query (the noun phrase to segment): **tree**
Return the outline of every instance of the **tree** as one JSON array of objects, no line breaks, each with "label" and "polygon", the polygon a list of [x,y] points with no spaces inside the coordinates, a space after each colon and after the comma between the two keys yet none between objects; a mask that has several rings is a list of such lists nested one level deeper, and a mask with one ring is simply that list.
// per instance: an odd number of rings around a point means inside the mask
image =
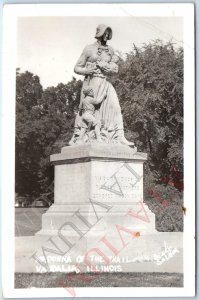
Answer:
[{"label": "tree", "polygon": [[157,216],[156,222],[157,229],[161,231],[183,231],[183,195],[181,191],[183,190],[183,48],[175,49],[172,43],[164,44],[158,40],[139,48],[134,45],[131,52],[127,54],[126,60],[120,59],[119,73],[111,78],[112,82],[115,87],[120,100],[124,121],[125,131],[129,140],[134,140],[139,151],[143,151],[148,153],[148,159],[145,165],[144,178],[144,198],[149,207]]},{"label": "tree", "polygon": [[37,163],[39,159],[39,149],[36,147],[34,139],[35,133],[34,120],[39,118],[40,112],[38,109],[33,109],[38,106],[38,102],[42,95],[43,90],[38,77],[27,71],[24,73],[20,73],[18,68],[17,70],[16,77],[16,144],[15,148],[16,157],[15,161],[16,177],[16,192],[20,195],[26,195],[30,193],[30,191],[33,192],[38,188],[37,175]]},{"label": "tree", "polygon": [[73,77],[72,81],[65,85],[61,83],[56,87],[49,87],[43,90],[38,77],[29,72],[21,73],[17,70],[16,85],[16,158],[16,192],[20,195],[38,195],[42,192],[45,192],[46,188],[50,185],[53,179],[53,170],[49,160],[50,154],[58,151],[57,143],[58,139],[62,141],[62,146],[67,143],[72,133],[72,124],[74,123],[75,111],[78,107],[81,87],[81,81],[76,81]]},{"label": "tree", "polygon": [[42,116],[39,121],[38,125],[40,126],[41,132],[38,139],[42,140],[43,151],[40,155],[39,175],[39,179],[41,186],[41,190],[46,190],[51,183],[53,178],[53,168],[49,163],[49,159],[51,154],[59,152],[62,147],[67,145],[68,142],[72,136],[75,116],[76,111],[80,101],[80,96],[82,84],[81,80],[77,81],[74,77],[72,80],[65,85],[61,83],[56,86],[58,87],[49,87],[44,91],[41,99],[40,100],[40,105],[42,112]]},{"label": "tree", "polygon": [[183,101],[183,48],[175,49],[171,43],[164,44],[158,40],[139,48],[134,45],[133,50],[127,55],[127,59],[120,62],[119,74],[113,77],[112,81],[117,91],[121,104],[126,131],[129,139],[134,139],[139,151],[146,151],[149,155],[148,164],[149,170],[156,174],[158,178],[166,177],[170,180],[175,179],[175,175],[174,168],[181,172],[181,179],[183,175]]},{"label": "tree", "polygon": [[16,76],[16,98],[17,104],[20,104],[25,106],[25,108],[29,109],[38,104],[38,101],[41,97],[43,91],[42,86],[41,86],[39,77],[36,75],[34,75],[28,71],[27,71],[23,73],[19,73],[20,69],[17,69]]}]

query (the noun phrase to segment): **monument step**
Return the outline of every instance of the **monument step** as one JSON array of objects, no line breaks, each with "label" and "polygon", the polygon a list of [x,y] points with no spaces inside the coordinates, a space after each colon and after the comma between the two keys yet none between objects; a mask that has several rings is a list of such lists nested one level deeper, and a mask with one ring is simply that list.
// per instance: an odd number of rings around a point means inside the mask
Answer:
[{"label": "monument step", "polygon": [[[156,272],[183,273],[183,233],[177,232],[162,233],[139,236],[129,239],[125,239],[125,245],[117,238],[110,237],[106,244],[94,238],[90,240],[90,246],[82,237],[64,256],[54,252],[60,249],[67,251],[63,246],[63,242],[56,236],[50,238],[54,243],[50,242],[48,236],[15,237],[15,272],[29,273],[58,272],[62,272],[67,273],[75,271],[75,268],[80,270],[81,273],[88,272],[95,272],[99,270],[99,272]],[[49,270],[45,269],[46,263],[44,253],[47,260]],[[113,252],[114,247],[119,252],[116,256]],[[110,244],[113,247],[111,251]],[[84,263],[85,256],[87,258]]]}]

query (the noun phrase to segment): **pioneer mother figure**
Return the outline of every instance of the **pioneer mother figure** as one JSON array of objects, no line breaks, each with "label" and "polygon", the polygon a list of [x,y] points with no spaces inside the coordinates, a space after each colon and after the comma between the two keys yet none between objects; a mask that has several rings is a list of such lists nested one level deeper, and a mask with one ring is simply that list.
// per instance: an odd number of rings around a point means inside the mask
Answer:
[{"label": "pioneer mother figure", "polygon": [[74,68],[75,73],[85,76],[82,88],[79,110],[75,122],[75,130],[72,138],[69,143],[70,145],[95,140],[94,132],[91,126],[87,128],[87,133],[83,141],[79,139],[82,123],[81,117],[82,113],[82,100],[84,96],[83,92],[85,88],[90,87],[93,89],[96,100],[100,98],[104,100],[96,106],[95,113],[95,117],[100,121],[102,141],[110,143],[120,143],[129,145],[133,145],[133,143],[128,142],[124,136],[123,121],[119,101],[116,92],[114,88],[108,79],[110,75],[118,72],[118,58],[114,53],[113,48],[106,44],[112,37],[112,29],[108,26],[102,24],[97,27],[95,38],[98,40],[94,43],[85,47]]}]

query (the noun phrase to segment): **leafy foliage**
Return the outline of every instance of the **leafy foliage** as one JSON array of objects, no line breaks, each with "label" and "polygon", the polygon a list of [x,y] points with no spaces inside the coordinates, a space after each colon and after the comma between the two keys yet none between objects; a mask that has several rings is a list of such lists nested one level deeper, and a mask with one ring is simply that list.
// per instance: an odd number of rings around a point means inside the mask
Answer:
[{"label": "leafy foliage", "polygon": [[175,173],[174,168],[180,172],[182,179],[183,167],[183,52],[182,47],[176,50],[171,43],[164,44],[158,40],[139,48],[135,47],[127,56],[126,61],[120,60],[119,75],[112,77],[112,82],[115,87],[121,103],[125,128],[128,134],[128,138],[134,140],[139,150],[147,152],[149,157],[148,162],[149,170],[154,171],[155,178],[169,177],[168,180],[175,179]]},{"label": "leafy foliage", "polygon": [[16,173],[16,192],[20,195],[38,195],[42,192],[45,192],[47,188],[53,180],[53,169],[49,162],[49,155],[58,151],[56,144],[57,140],[61,138],[63,145],[69,138],[72,134],[72,130],[75,116],[75,108],[79,105],[81,85],[81,81],[73,80],[65,85],[61,83],[56,87],[49,87],[43,91],[38,77],[28,72],[23,73],[17,72],[16,83],[17,87],[16,92]]}]

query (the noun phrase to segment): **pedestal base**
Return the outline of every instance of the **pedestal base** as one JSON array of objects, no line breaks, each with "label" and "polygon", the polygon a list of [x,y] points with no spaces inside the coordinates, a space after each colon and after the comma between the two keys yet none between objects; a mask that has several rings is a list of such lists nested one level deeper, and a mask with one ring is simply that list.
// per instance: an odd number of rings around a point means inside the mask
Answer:
[{"label": "pedestal base", "polygon": [[112,207],[110,204],[102,203],[90,200],[90,203],[79,205],[59,205],[53,204],[46,213],[42,215],[42,229],[35,235],[58,235],[60,231],[69,238],[75,235],[83,236],[89,233],[99,237],[108,232],[117,225],[125,227],[127,229],[137,232],[137,234],[153,234],[156,232],[155,227],[155,216],[143,202],[133,203],[114,204]]},{"label": "pedestal base", "polygon": [[[136,152],[127,146],[117,145],[89,144],[91,145],[72,146],[63,148],[61,154],[52,155],[51,160],[55,166],[55,197],[54,203],[42,217],[42,228],[33,239],[35,243],[31,255],[31,268],[32,272],[114,272],[182,272],[182,234],[157,233],[155,229],[155,216],[143,202],[143,164],[146,159],[146,154]],[[169,263],[163,264],[165,256]],[[19,243],[24,241],[19,239]],[[28,264],[30,265],[30,258]]]},{"label": "pedestal base", "polygon": [[125,145],[118,145],[96,144],[63,147],[61,154],[56,154],[51,156],[51,160],[55,166],[55,188],[54,203],[42,217],[42,230],[36,234],[51,235],[57,234],[60,230],[69,236],[73,236],[76,232],[80,237],[92,229],[95,235],[101,235],[112,226],[116,224],[124,225],[128,228],[133,228],[136,232],[149,233],[155,231],[155,216],[143,202],[143,164],[146,159],[146,154],[137,152],[131,148]]},{"label": "pedestal base", "polygon": [[[177,232],[171,232],[169,233],[164,232],[136,237],[131,239],[130,236],[124,237],[126,246],[123,245],[119,235],[114,238],[106,238],[114,248],[118,250],[122,249],[116,256],[103,241],[96,242],[94,237],[93,245],[89,249],[85,242],[84,237],[67,253],[64,256],[54,252],[59,250],[50,242],[48,237],[43,236],[15,237],[15,272],[30,273],[60,272],[65,273],[78,272],[82,273],[91,272],[96,272],[123,273],[144,272],[183,273],[183,233]],[[63,244],[56,237],[52,237],[52,241],[61,249],[64,250]],[[103,261],[102,254],[110,260]],[[84,263],[85,254],[88,259]],[[96,249],[102,251],[97,253]],[[46,249],[51,249],[51,251],[46,251]],[[87,286],[87,281],[84,285]],[[127,274],[127,280],[129,278]]]}]

